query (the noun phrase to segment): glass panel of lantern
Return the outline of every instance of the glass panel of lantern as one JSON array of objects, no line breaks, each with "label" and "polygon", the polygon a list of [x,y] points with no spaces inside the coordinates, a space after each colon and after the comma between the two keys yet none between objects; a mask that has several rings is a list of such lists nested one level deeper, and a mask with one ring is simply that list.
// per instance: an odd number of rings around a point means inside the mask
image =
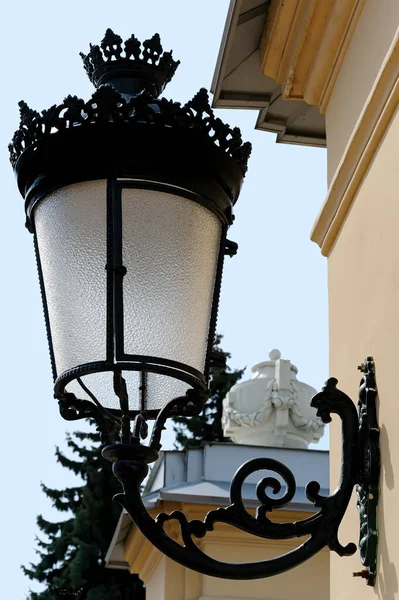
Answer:
[{"label": "glass panel of lantern", "polygon": [[[55,365],[56,377],[69,381],[65,389],[84,399],[90,399],[79,383],[79,378],[106,408],[119,409],[119,401],[113,389],[113,368],[118,364],[127,383],[130,411],[145,409],[152,415],[176,396],[181,396],[201,378],[204,369],[222,228],[221,221],[211,210],[191,199],[189,194],[177,188],[157,186],[153,189],[137,188],[133,182],[99,180],[69,185],[49,193],[34,207],[34,221]],[[146,371],[144,382],[139,369]],[[113,271],[110,281],[106,269]]]}]

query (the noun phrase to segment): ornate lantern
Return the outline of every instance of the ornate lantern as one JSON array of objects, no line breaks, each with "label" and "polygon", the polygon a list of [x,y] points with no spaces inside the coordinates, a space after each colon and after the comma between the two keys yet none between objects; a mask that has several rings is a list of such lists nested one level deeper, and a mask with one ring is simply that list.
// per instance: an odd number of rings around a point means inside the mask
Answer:
[{"label": "ornate lantern", "polygon": [[152,418],[173,398],[184,397],[203,402],[213,361],[212,350],[224,255],[233,253],[236,246],[226,240],[226,232],[232,221],[232,207],[237,200],[251,145],[242,143],[239,129],[232,129],[214,116],[203,88],[186,106],[158,97],[179,65],[168,51],[163,53],[158,34],[141,44],[133,35],[122,46],[122,39],[108,29],[100,47],[92,45],[88,54],[82,56],[86,71],[97,90],[88,102],[70,95],[60,104],[38,114],[21,101],[21,124],[9,148],[20,191],[26,202],[27,226],[34,238],[55,385],[54,389],[64,417],[71,418],[94,411],[110,418],[133,417],[143,411]]},{"label": "ornate lantern", "polygon": [[[188,567],[213,576],[237,579],[252,579],[277,574],[298,565],[326,546],[344,556],[355,553],[355,544],[341,545],[336,534],[356,484],[361,525],[361,557],[366,569],[360,573],[372,586],[375,580],[377,544],[376,507],[378,501],[379,455],[374,362],[371,357],[363,363],[358,412],[349,398],[336,388],[335,378],[311,401],[323,422],[329,422],[331,413],[338,413],[343,423],[343,458],[340,485],[330,497],[321,497],[317,482],[307,484],[307,497],[319,510],[314,516],[295,523],[272,523],[267,514],[289,503],[295,495],[295,478],[289,469],[274,459],[260,458],[244,463],[231,482],[231,506],[209,512],[204,521],[188,520],[182,513],[160,514],[154,521],[143,505],[139,490],[151,462],[157,460],[162,429],[168,416],[198,414],[206,401],[210,371],[223,365],[222,355],[212,352],[224,256],[235,254],[237,246],[226,237],[250,153],[250,144],[242,142],[240,133],[214,116],[204,89],[184,106],[158,97],[179,66],[168,51],[163,53],[158,34],[141,44],[133,35],[125,43],[109,29],[101,43],[82,56],[86,71],[97,89],[88,102],[73,96],[39,114],[20,102],[21,124],[10,145],[11,160],[26,207],[27,226],[34,239],[54,380],[54,390],[63,417],[70,420],[94,417],[104,437],[103,455],[114,463],[114,472],[123,485],[123,493],[116,497],[149,540],[165,554]],[[260,537],[275,539],[307,537],[302,545],[285,555],[256,563],[230,564],[208,557],[192,538],[203,538],[216,522],[224,522]],[[251,473],[265,468],[279,477],[265,477],[257,486],[259,506],[255,517],[246,511],[240,494],[243,483]],[[164,524],[171,519],[178,521],[183,544],[168,536]],[[156,418],[150,443],[144,446],[147,417]],[[116,421],[122,428],[119,442],[110,438],[111,424]],[[283,480],[286,492],[278,497]]]}]

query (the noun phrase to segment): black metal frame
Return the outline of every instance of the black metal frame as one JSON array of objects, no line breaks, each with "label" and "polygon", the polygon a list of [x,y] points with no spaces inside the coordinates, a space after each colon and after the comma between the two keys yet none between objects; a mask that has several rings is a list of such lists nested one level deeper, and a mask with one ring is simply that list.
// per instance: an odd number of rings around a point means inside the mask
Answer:
[{"label": "black metal frame", "polygon": [[377,568],[378,535],[377,518],[377,507],[379,499],[379,483],[381,463],[379,438],[380,434],[378,423],[376,402],[377,398],[377,388],[375,374],[375,367],[373,359],[369,357],[358,369],[364,373],[360,383],[358,408],[359,422],[359,442],[360,464],[359,481],[356,487],[357,501],[360,523],[359,549],[361,561],[365,568],[362,572],[355,574],[366,578],[368,585],[374,585]]},{"label": "black metal frame", "polygon": [[[65,399],[65,387],[73,380],[92,373],[111,371],[115,373],[126,371],[136,371],[161,374],[180,379],[197,392],[201,398],[206,391],[212,362],[212,348],[215,332],[224,258],[226,254],[232,254],[231,242],[226,242],[226,233],[230,221],[218,205],[188,190],[175,186],[147,180],[125,180],[107,179],[107,233],[106,296],[107,300],[106,315],[106,360],[79,365],[57,376],[54,386],[55,397],[62,401]],[[202,205],[214,212],[221,222],[221,232],[208,334],[208,342],[204,368],[203,372],[183,363],[159,357],[129,354],[124,351],[124,316],[123,279],[126,272],[122,254],[122,193],[124,189],[147,189],[175,194]],[[46,322],[49,322],[44,286],[42,286],[44,310],[46,315]],[[131,419],[135,417],[141,410],[125,410]],[[154,418],[158,415],[159,410],[147,410],[148,417]],[[106,409],[110,414],[116,417],[122,413],[114,409]],[[76,397],[73,404],[78,409],[80,400]],[[38,265],[41,281],[42,277],[39,258]],[[141,385],[141,392],[145,394],[145,386]],[[72,398],[67,394],[68,402]],[[51,337],[49,341],[51,348]]]},{"label": "black metal frame", "polygon": [[[260,458],[249,461],[241,466],[233,477],[230,490],[231,505],[210,511],[203,520],[188,520],[182,512],[176,510],[170,514],[160,513],[154,520],[144,506],[141,496],[141,485],[148,472],[148,464],[156,459],[160,445],[160,435],[167,417],[177,414],[197,414],[201,407],[200,403],[182,398],[173,401],[159,414],[149,446],[143,446],[140,441],[143,419],[137,422],[131,444],[114,444],[103,449],[103,456],[113,462],[113,470],[123,487],[123,492],[114,497],[127,511],[136,525],[152,544],[169,557],[187,567],[210,576],[233,579],[257,579],[279,574],[304,562],[326,546],[343,556],[354,555],[357,546],[352,542],[343,547],[338,540],[338,530],[355,486],[360,497],[368,497],[372,488],[375,498],[366,504],[367,518],[361,513],[361,559],[367,570],[361,573],[369,585],[375,584],[377,547],[376,506],[378,499],[380,460],[376,411],[376,388],[373,359],[369,356],[361,366],[364,372],[359,391],[359,416],[353,401],[336,387],[337,379],[330,378],[321,392],[314,396],[311,403],[324,423],[330,422],[332,413],[338,414],[342,422],[342,457],[340,481],[337,489],[329,496],[320,496],[320,485],[314,481],[307,484],[306,496],[318,510],[313,516],[293,523],[275,523],[267,516],[271,511],[287,505],[294,497],[296,486],[294,476],[286,466],[274,459]],[[227,563],[210,558],[198,547],[193,538],[203,538],[219,522],[223,522],[259,537],[270,539],[287,539],[309,536],[305,542],[287,554],[264,561],[252,563]],[[263,469],[274,472],[283,479],[286,489],[282,497],[273,498],[282,488],[280,481],[274,477],[266,477],[257,484],[258,506],[254,517],[245,508],[241,493],[244,482],[249,475]],[[172,519],[179,524],[182,544],[169,537],[163,525]]]},{"label": "black metal frame", "polygon": [[53,347],[51,331],[49,315],[47,301],[44,282],[40,256],[37,237],[35,228],[33,228],[34,249],[35,253],[36,264],[38,273],[40,290],[46,330],[46,333],[49,351],[53,381],[55,381],[57,372],[56,369],[55,359]]},{"label": "black metal frame", "polygon": [[110,86],[103,86],[96,91],[88,102],[69,96],[61,104],[39,114],[20,102],[21,124],[10,145],[10,159],[16,173],[20,192],[25,199],[27,226],[32,231],[32,215],[35,204],[45,195],[57,188],[83,181],[112,178],[127,178],[161,182],[188,189],[220,206],[221,211],[231,218],[231,210],[238,198],[250,151],[250,144],[243,144],[238,128],[232,129],[213,115],[206,90],[202,89],[184,106],[169,100],[141,96],[127,100]]},{"label": "black metal frame", "polygon": [[88,77],[95,87],[109,82],[121,92],[136,95],[144,89],[156,97],[162,92],[166,85],[172,78],[180,62],[173,59],[172,52],[163,52],[159,34],[155,34],[151,39],[146,40],[142,43],[132,34],[130,38],[123,43],[123,39],[108,28],[100,45],[90,45],[90,50],[87,55],[80,53]]},{"label": "black metal frame", "polygon": [[[122,224],[122,193],[124,189],[144,189],[173,194],[204,206],[216,214],[222,224],[221,240],[219,248],[218,265],[215,280],[215,287],[213,305],[218,304],[222,273],[227,226],[232,223],[216,204],[203,197],[182,188],[156,182],[139,180],[131,181],[123,181],[108,181],[109,192],[106,199],[113,204],[109,212],[112,214],[112,228],[111,240],[107,243],[111,245],[113,257],[107,267],[113,273],[114,305],[113,311],[114,319],[114,332],[108,330],[107,335],[110,344],[114,334],[115,344],[115,360],[123,362],[139,361],[151,363],[153,361],[170,366],[174,365],[178,368],[184,368],[189,373],[206,382],[202,374],[189,366],[152,357],[138,357],[125,352],[124,341],[123,307],[124,303],[123,296],[123,279],[127,271],[123,264],[122,247],[123,243]],[[215,332],[216,318],[210,328],[209,337],[212,343]]]}]

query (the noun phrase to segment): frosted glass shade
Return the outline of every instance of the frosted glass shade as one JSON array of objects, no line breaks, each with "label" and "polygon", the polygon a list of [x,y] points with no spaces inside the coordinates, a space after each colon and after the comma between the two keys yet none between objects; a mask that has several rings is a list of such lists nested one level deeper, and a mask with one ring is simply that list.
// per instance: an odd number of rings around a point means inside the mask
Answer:
[{"label": "frosted glass shade", "polygon": [[57,376],[78,365],[106,359],[106,234],[106,180],[71,185],[61,188],[46,196],[36,207],[34,217],[39,253],[43,276]]},{"label": "frosted glass shade", "polygon": [[[184,394],[204,372],[221,239],[222,225],[220,220],[209,208],[171,190],[138,188],[134,182],[101,180],[75,184],[59,189],[44,197],[35,208],[34,219],[47,308],[56,377],[66,382],[66,390],[83,399],[91,399],[80,384],[79,378],[105,408],[119,410],[119,401],[113,389],[113,370],[120,370],[127,383],[130,410],[134,412],[145,409],[152,415],[174,398]],[[114,279],[110,281],[107,271],[112,271]],[[144,387],[141,371],[146,373]]]},{"label": "frosted glass shade", "polygon": [[124,317],[124,345],[126,354],[140,354],[160,357],[185,363],[202,372],[204,367],[205,355],[220,239],[220,221],[214,214],[199,204],[180,196],[151,190],[123,189],[122,194],[122,260],[127,269],[123,283]]}]

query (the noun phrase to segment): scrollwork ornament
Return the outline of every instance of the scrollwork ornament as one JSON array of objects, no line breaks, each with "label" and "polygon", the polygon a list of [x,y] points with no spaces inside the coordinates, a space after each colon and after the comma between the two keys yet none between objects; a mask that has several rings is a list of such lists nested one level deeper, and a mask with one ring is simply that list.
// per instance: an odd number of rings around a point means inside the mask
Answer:
[{"label": "scrollwork ornament", "polygon": [[100,434],[101,444],[107,444],[111,443],[111,431],[112,427],[106,416],[101,409],[91,402],[90,401],[78,399],[74,394],[70,393],[64,392],[63,396],[59,398],[59,410],[60,414],[65,420],[72,421],[83,419],[93,419]]},{"label": "scrollwork ornament", "polygon": [[251,150],[251,145],[243,142],[237,127],[233,130],[215,117],[211,108],[207,91],[202,88],[192,99],[183,106],[179,103],[164,98],[158,99],[145,92],[127,100],[110,85],[101,85],[87,102],[75,96],[67,96],[61,105],[55,105],[40,114],[29,108],[25,102],[20,102],[20,127],[15,133],[9,148],[11,165],[15,167],[18,160],[25,150],[40,143],[45,143],[48,138],[66,129],[86,128],[122,122],[132,125],[145,123],[150,126],[163,127],[185,128],[207,137],[224,152],[237,162],[244,176],[247,169],[247,163]]},{"label": "scrollwork ornament", "polygon": [[316,439],[322,435],[323,429],[323,424],[321,418],[308,419],[303,416],[298,403],[298,394],[292,382],[291,382],[289,394],[281,394],[278,389],[276,380],[273,379],[268,382],[262,404],[261,409],[249,414],[240,412],[232,406],[226,403],[224,421],[229,420],[240,426],[249,427],[253,428],[266,422],[272,417],[274,410],[279,411],[287,410],[290,418],[295,427],[304,431],[313,431]]},{"label": "scrollwork ornament", "polygon": [[239,412],[238,410],[228,405],[225,406],[225,413],[227,415],[222,418],[226,421],[226,417],[240,426],[249,427],[253,428],[257,425],[261,425],[270,419],[273,412],[272,394],[275,381],[274,379],[268,382],[262,404],[262,406],[258,411],[248,414]]},{"label": "scrollwork ornament", "polygon": [[[351,497],[353,487],[359,482],[359,419],[355,406],[349,397],[337,388],[337,379],[330,378],[322,391],[314,396],[311,403],[324,423],[330,422],[332,413],[338,414],[342,422],[343,454],[339,487],[329,496],[320,495],[320,485],[314,481],[309,483],[306,488],[307,497],[318,511],[311,517],[291,523],[279,523],[272,520],[273,511],[292,502],[296,489],[295,479],[291,471],[281,463],[268,457],[251,460],[241,466],[233,477],[230,489],[230,506],[210,511],[203,520],[190,520],[180,511],[161,513],[154,520],[147,511],[140,496],[140,485],[148,470],[148,451],[160,449],[160,433],[167,417],[182,411],[187,402],[187,396],[177,399],[165,408],[155,426],[152,441],[147,449],[139,443],[132,449],[129,459],[114,460],[114,473],[123,485],[123,492],[114,499],[124,506],[136,525],[155,547],[171,558],[187,567],[211,576],[234,579],[251,579],[267,577],[283,572],[300,564],[327,546],[341,556],[351,556],[356,550],[356,544],[350,543],[345,546],[338,541],[338,530]],[[227,563],[213,559],[204,552],[197,542],[213,529],[217,522],[225,523],[259,537],[270,539],[289,539],[307,536],[306,541],[295,549],[278,557],[254,563]],[[260,469],[271,472],[257,484],[256,493],[259,502],[254,515],[246,509],[242,496],[243,485],[248,477]],[[182,544],[169,537],[164,526],[170,521],[175,521],[180,529]],[[199,409],[199,405],[193,402],[190,409],[193,413]]]},{"label": "scrollwork ornament", "polygon": [[[120,442],[112,443],[103,449],[103,456],[113,463],[113,472],[122,484],[123,492],[113,498],[124,507],[136,525],[155,547],[172,559],[187,567],[211,576],[233,579],[252,579],[269,577],[286,571],[302,563],[326,547],[342,556],[354,555],[356,548],[354,542],[343,545],[339,542],[338,531],[352,494],[353,487],[357,486],[359,511],[361,523],[360,553],[368,584],[374,586],[375,578],[377,533],[375,508],[378,500],[379,453],[378,440],[379,433],[375,408],[376,390],[373,360],[365,360],[364,375],[360,386],[358,411],[349,397],[337,388],[337,379],[330,378],[320,393],[314,396],[310,404],[324,423],[330,422],[333,413],[340,417],[342,424],[342,458],[340,482],[337,489],[328,496],[321,494],[319,482],[313,481],[308,483],[305,490],[307,498],[317,510],[312,516],[295,522],[281,523],[273,520],[273,511],[286,506],[294,500],[296,491],[295,477],[289,468],[277,460],[266,457],[253,459],[243,464],[234,475],[230,488],[230,505],[212,510],[202,520],[196,519],[189,520],[183,512],[160,513],[155,519],[148,513],[141,497],[141,485],[148,472],[148,465],[158,459],[161,446],[161,435],[168,417],[179,415],[193,416],[199,414],[207,398],[207,391],[199,392],[191,389],[184,395],[172,401],[158,414],[148,447],[141,442],[147,435],[146,413],[136,415],[132,433],[127,411],[122,415],[122,436]],[[307,537],[306,541],[286,554],[267,560],[248,563],[227,563],[208,556],[197,542],[213,530],[216,523],[224,523],[261,538],[279,540]],[[110,422],[105,410],[96,404],[96,398],[92,396],[93,402],[78,400],[74,394],[65,393],[59,402],[62,416],[68,420],[94,418],[102,435],[103,444],[110,439]],[[248,477],[261,469],[269,472],[259,482],[256,488],[258,503],[254,514],[245,507],[242,491]],[[114,379],[115,392],[123,405],[128,401],[122,374],[116,371]],[[182,543],[168,536],[166,524],[171,521],[177,522]],[[273,384],[269,389],[270,402],[273,395]],[[87,391],[80,379],[79,384]]]}]

